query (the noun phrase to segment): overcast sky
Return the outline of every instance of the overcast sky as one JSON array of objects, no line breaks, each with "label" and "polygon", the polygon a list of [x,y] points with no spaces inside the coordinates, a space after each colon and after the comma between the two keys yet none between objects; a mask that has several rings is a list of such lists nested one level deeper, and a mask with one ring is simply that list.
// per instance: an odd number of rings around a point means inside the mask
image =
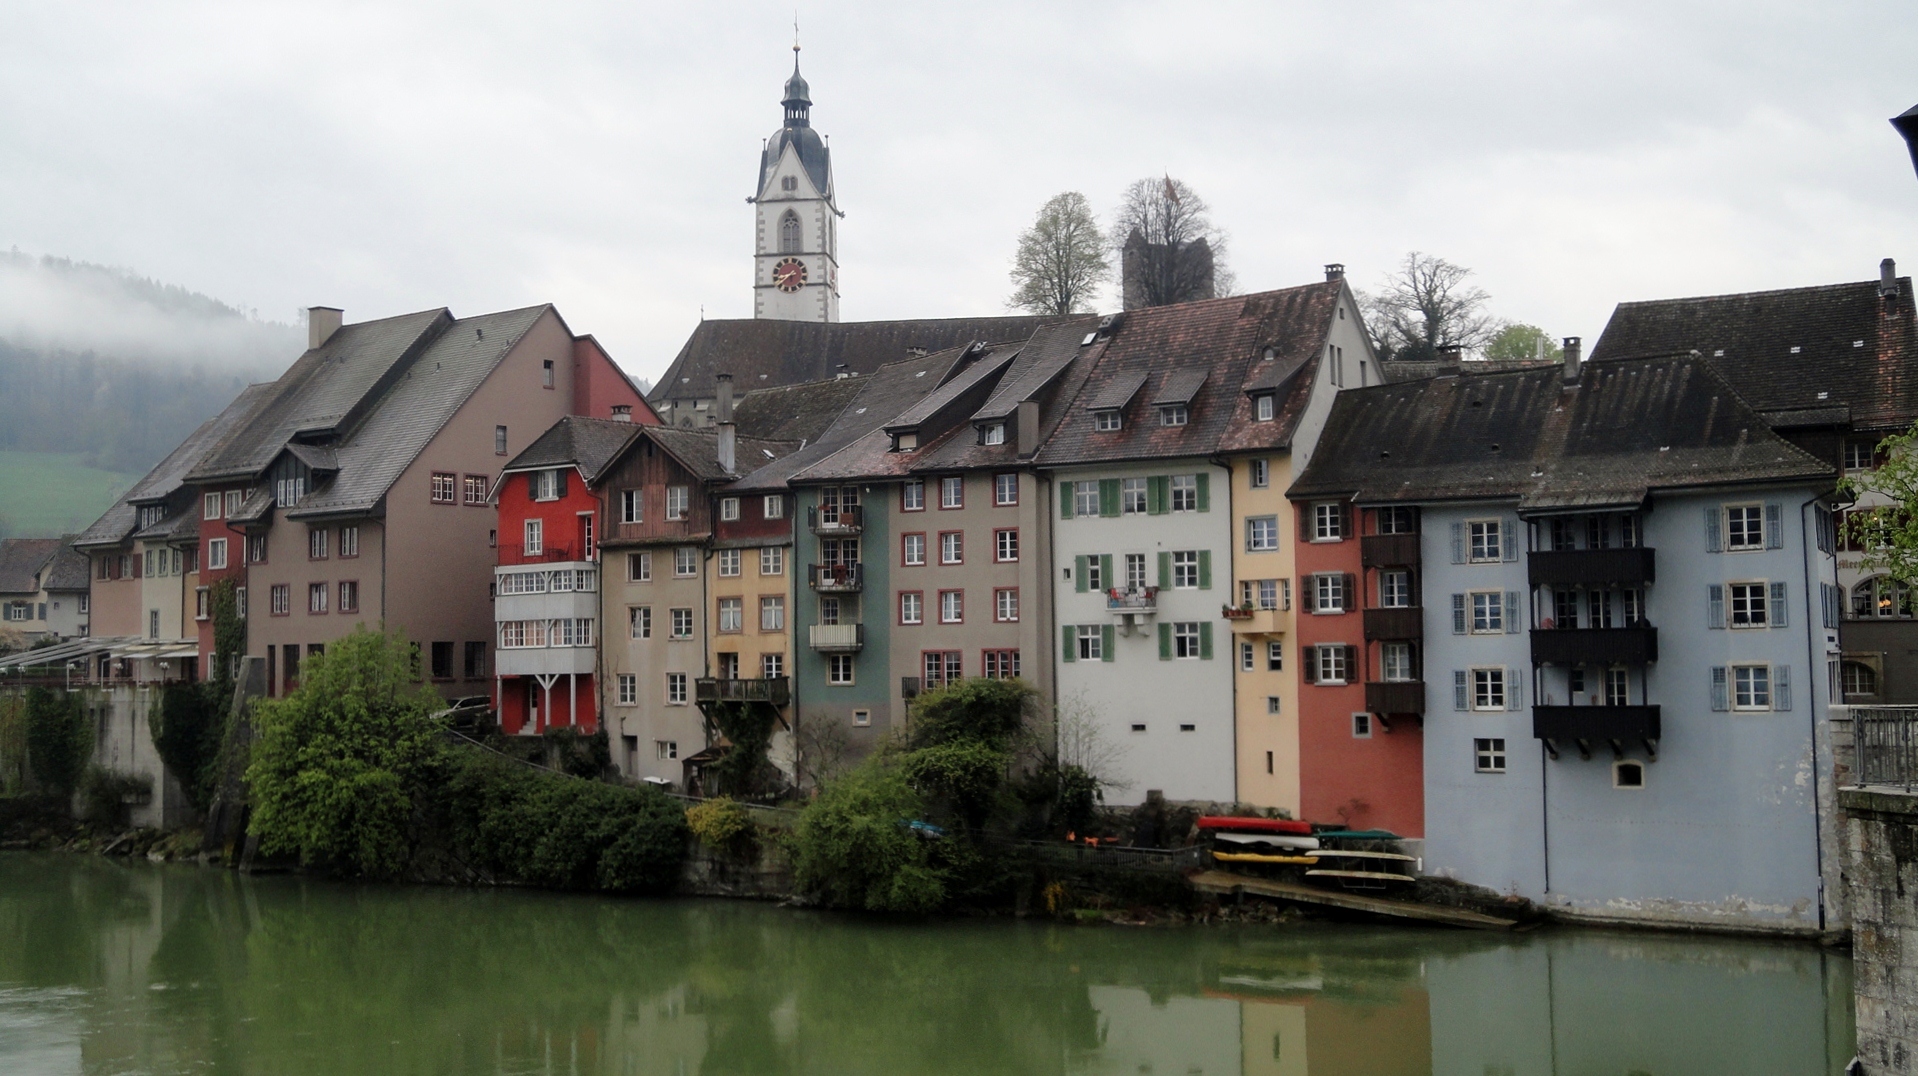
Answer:
[{"label": "overcast sky", "polygon": [[[1918,102],[1918,6],[1908,2],[1564,3],[973,3],[801,3],[800,19],[815,125],[831,139],[841,208],[842,312],[846,320],[991,314],[1002,310],[1015,238],[1046,197],[1076,188],[1107,214],[1129,180],[1170,171],[1210,200],[1244,291],[1306,283],[1336,260],[1365,288],[1412,249],[1474,267],[1498,315],[1593,339],[1617,301],[1868,279],[1884,255],[1918,269],[1918,177],[1887,118]],[[752,189],[760,141],[780,124],[779,91],[791,67],[792,3],[107,3],[0,0],[0,246],[122,266],[288,321],[304,305],[342,305],[351,321],[445,304],[461,315],[550,301],[637,376],[657,378],[699,317],[750,316]]]}]

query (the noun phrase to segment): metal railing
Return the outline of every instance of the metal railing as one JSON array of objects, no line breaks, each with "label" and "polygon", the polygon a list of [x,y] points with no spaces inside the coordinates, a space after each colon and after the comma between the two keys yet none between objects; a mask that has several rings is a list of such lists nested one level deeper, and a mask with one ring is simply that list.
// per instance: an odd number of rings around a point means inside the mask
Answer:
[{"label": "metal railing", "polygon": [[1862,785],[1897,786],[1909,792],[1918,786],[1918,707],[1852,707],[1852,729],[1856,762],[1856,781]]}]

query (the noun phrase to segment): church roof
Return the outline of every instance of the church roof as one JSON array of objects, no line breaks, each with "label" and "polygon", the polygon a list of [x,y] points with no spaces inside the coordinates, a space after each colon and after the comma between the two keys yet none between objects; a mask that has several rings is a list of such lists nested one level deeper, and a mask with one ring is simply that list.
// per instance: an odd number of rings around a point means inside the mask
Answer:
[{"label": "church roof", "polygon": [[809,126],[782,126],[769,137],[763,150],[756,192],[764,193],[768,180],[789,144],[795,148],[801,164],[815,188],[821,196],[830,199],[834,196],[831,186],[830,151],[822,137]]}]

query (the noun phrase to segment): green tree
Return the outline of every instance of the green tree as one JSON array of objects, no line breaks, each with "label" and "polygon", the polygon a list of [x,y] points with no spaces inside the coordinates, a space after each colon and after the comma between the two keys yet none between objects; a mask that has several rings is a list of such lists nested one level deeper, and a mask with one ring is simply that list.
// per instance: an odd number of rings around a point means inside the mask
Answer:
[{"label": "green tree", "polygon": [[1407,254],[1397,272],[1387,277],[1380,292],[1361,297],[1368,330],[1381,357],[1424,362],[1436,358],[1438,347],[1454,344],[1468,351],[1480,351],[1490,343],[1498,327],[1484,309],[1491,299],[1484,291],[1469,283],[1472,270],[1417,251]]},{"label": "green tree", "polygon": [[26,744],[31,773],[42,789],[63,796],[71,794],[84,771],[92,746],[80,695],[54,691],[36,685],[28,690],[26,702]]},{"label": "green tree", "polygon": [[399,874],[412,856],[411,820],[433,790],[441,750],[440,725],[433,715],[443,705],[433,690],[415,681],[413,647],[402,638],[368,631],[361,627],[304,663],[298,690],[281,699],[258,702],[259,735],[246,776],[254,811],[251,825],[264,853],[297,853],[302,861],[377,878]]},{"label": "green tree", "polygon": [[1507,323],[1496,332],[1485,346],[1483,354],[1485,359],[1499,361],[1522,361],[1541,360],[1555,362],[1563,362],[1563,350],[1543,328],[1523,323]]},{"label": "green tree", "polygon": [[921,748],[975,739],[1002,750],[1011,748],[1025,731],[1026,721],[1038,702],[1038,693],[1023,679],[970,678],[960,680],[918,697],[912,705],[911,745]]},{"label": "green tree", "polygon": [[1860,567],[1873,572],[1883,572],[1908,586],[1918,586],[1918,457],[1912,450],[1918,442],[1918,424],[1911,429],[1885,438],[1877,447],[1878,466],[1869,471],[1848,473],[1839,483],[1840,493],[1856,498],[1871,494],[1886,499],[1889,505],[1852,511],[1845,516],[1844,537],[1863,551]]},{"label": "green tree", "polygon": [[168,683],[149,714],[150,734],[157,752],[196,810],[206,812],[218,782],[218,764],[225,732],[225,699],[230,693],[225,680],[213,680],[200,683]]},{"label": "green tree", "polygon": [[1085,195],[1073,190],[1056,195],[1043,205],[1032,225],[1021,235],[1010,275],[1015,289],[1007,305],[1041,315],[1066,315],[1092,309],[1093,290],[1110,278],[1110,266],[1105,253],[1105,242]]},{"label": "green tree", "polygon": [[804,811],[795,836],[795,874],[800,887],[832,905],[878,911],[925,912],[945,904],[948,876],[931,862],[929,843],[906,824],[923,816],[924,800],[889,759],[875,755],[842,777],[828,783]]}]

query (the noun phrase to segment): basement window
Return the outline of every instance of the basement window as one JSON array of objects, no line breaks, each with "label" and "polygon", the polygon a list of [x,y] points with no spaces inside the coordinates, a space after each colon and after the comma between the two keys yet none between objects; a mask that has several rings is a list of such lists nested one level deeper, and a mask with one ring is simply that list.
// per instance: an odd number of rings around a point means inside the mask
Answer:
[{"label": "basement window", "polygon": [[1645,785],[1645,773],[1643,764],[1636,761],[1622,760],[1613,763],[1613,784],[1616,789],[1642,789]]}]

